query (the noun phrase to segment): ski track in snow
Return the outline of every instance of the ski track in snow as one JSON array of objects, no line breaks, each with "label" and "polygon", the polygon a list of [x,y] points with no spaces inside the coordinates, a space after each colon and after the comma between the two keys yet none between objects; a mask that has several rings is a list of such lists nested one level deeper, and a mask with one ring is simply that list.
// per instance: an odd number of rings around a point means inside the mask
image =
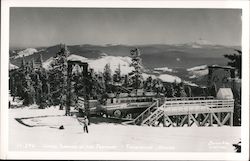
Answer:
[{"label": "ski track in snow", "polygon": [[[102,123],[96,124],[92,123],[89,127],[89,134],[83,133],[83,128],[75,117],[71,116],[64,116],[65,110],[58,110],[58,107],[52,107],[45,109],[37,109],[35,107],[29,107],[13,109],[9,110],[9,150],[22,151],[129,151],[133,152],[136,151],[189,152],[215,152],[219,151],[226,152],[234,152],[233,143],[237,143],[240,139],[240,127],[188,127],[174,128],[154,127],[142,126],[124,125],[108,123]],[[19,123],[16,119],[17,118],[21,119],[25,124],[34,126],[32,128]],[[62,124],[65,129],[61,130],[58,129]]]}]

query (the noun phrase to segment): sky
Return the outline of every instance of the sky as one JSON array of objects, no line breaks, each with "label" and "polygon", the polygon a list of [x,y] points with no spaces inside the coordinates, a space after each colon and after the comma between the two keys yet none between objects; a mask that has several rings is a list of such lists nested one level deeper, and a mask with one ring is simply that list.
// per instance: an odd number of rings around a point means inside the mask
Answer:
[{"label": "sky", "polygon": [[241,45],[241,9],[172,9],[168,8],[156,9],[149,8],[145,9],[131,8],[70,8],[10,8],[10,47],[29,47],[50,46],[61,43],[69,45],[90,44],[98,45],[113,44],[138,45],[145,44],[178,44],[192,42],[201,39],[208,41],[214,44],[225,45],[230,46]]}]

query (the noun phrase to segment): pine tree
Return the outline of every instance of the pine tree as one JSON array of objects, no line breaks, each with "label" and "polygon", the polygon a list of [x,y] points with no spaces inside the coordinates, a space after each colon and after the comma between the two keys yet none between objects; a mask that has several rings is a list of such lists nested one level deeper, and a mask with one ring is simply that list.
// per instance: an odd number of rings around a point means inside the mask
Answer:
[{"label": "pine tree", "polygon": [[130,73],[132,82],[132,86],[137,90],[137,89],[141,88],[141,85],[143,81],[142,76],[142,64],[140,56],[141,56],[140,50],[137,48],[133,49],[130,52],[132,60],[132,63],[130,65],[135,69],[131,72],[133,73]]},{"label": "pine tree", "polygon": [[128,75],[125,75],[124,78],[123,87],[127,88],[129,84]]},{"label": "pine tree", "polygon": [[106,90],[109,91],[110,90],[110,86],[109,88],[111,81],[112,83],[112,78],[110,66],[109,64],[106,64],[104,68],[104,73],[103,74],[105,85]]},{"label": "pine tree", "polygon": [[176,96],[179,97],[187,97],[187,95],[184,89],[184,85],[182,81],[178,86]]},{"label": "pine tree", "polygon": [[115,83],[116,81],[118,84],[121,80],[121,68],[119,63],[117,70],[116,68],[114,75],[113,74],[113,79]]},{"label": "pine tree", "polygon": [[238,73],[239,78],[241,78],[242,74],[242,51],[240,50],[235,49],[235,51],[238,53],[228,54],[224,55],[224,57],[230,60],[228,63],[229,66],[235,67]]},{"label": "pine tree", "polygon": [[147,91],[152,91],[153,89],[153,80],[151,76],[149,76],[144,83],[144,89]]},{"label": "pine tree", "polygon": [[186,92],[188,97],[192,97],[192,90],[190,86],[188,86],[184,89],[187,89],[185,90]]}]

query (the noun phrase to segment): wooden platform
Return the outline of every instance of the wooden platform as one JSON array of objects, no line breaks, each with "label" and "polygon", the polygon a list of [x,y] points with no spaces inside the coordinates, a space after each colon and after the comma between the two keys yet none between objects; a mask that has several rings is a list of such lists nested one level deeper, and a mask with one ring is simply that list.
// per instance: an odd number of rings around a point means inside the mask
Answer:
[{"label": "wooden platform", "polygon": [[233,126],[233,121],[234,101],[233,99],[227,100],[220,100],[211,98],[197,97],[190,98],[186,97],[187,98],[166,98],[163,100],[158,100],[142,113],[138,117],[129,123],[140,125],[156,126],[162,123],[166,127],[173,126],[175,127],[187,125],[188,126],[192,126],[194,123],[198,126],[212,126],[216,125],[221,126],[226,125]]}]

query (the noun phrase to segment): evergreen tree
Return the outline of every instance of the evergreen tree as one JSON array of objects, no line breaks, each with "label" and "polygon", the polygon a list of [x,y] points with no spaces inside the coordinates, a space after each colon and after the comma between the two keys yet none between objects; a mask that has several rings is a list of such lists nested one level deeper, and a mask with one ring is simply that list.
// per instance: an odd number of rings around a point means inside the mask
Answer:
[{"label": "evergreen tree", "polygon": [[104,68],[104,73],[103,74],[105,86],[106,90],[109,91],[110,89],[110,85],[112,81],[112,78],[110,66],[109,64],[106,64]]},{"label": "evergreen tree", "polygon": [[241,78],[242,74],[242,51],[240,50],[235,49],[235,51],[238,53],[228,54],[224,55],[224,57],[230,60],[228,63],[228,65],[236,68],[236,70],[238,73],[239,78]]},{"label": "evergreen tree", "polygon": [[123,87],[127,88],[129,84],[128,75],[126,75],[125,74],[124,79]]},{"label": "evergreen tree", "polygon": [[184,89],[184,85],[182,81],[178,86],[176,96],[179,97],[187,97],[187,95]]},{"label": "evergreen tree", "polygon": [[214,97],[218,96],[217,95],[217,87],[215,83],[213,83],[212,87],[210,89],[210,93],[209,94]]},{"label": "evergreen tree", "polygon": [[185,89],[186,93],[188,97],[192,97],[192,90],[190,86],[187,86]]},{"label": "evergreen tree", "polygon": [[140,56],[141,56],[140,50],[137,48],[133,49],[130,52],[132,60],[132,63],[130,64],[134,69],[130,75],[131,75],[132,85],[135,89],[137,89],[141,88],[141,85],[143,81],[142,74],[142,64]]},{"label": "evergreen tree", "polygon": [[170,84],[170,85],[167,92],[167,97],[175,97],[176,94],[173,84]]},{"label": "evergreen tree", "polygon": [[119,83],[121,80],[121,71],[120,64],[119,64],[117,69],[116,69],[114,74],[113,77],[114,82],[115,82]]},{"label": "evergreen tree", "polygon": [[153,80],[151,76],[149,76],[144,83],[144,89],[147,91],[152,91],[153,89]]}]

